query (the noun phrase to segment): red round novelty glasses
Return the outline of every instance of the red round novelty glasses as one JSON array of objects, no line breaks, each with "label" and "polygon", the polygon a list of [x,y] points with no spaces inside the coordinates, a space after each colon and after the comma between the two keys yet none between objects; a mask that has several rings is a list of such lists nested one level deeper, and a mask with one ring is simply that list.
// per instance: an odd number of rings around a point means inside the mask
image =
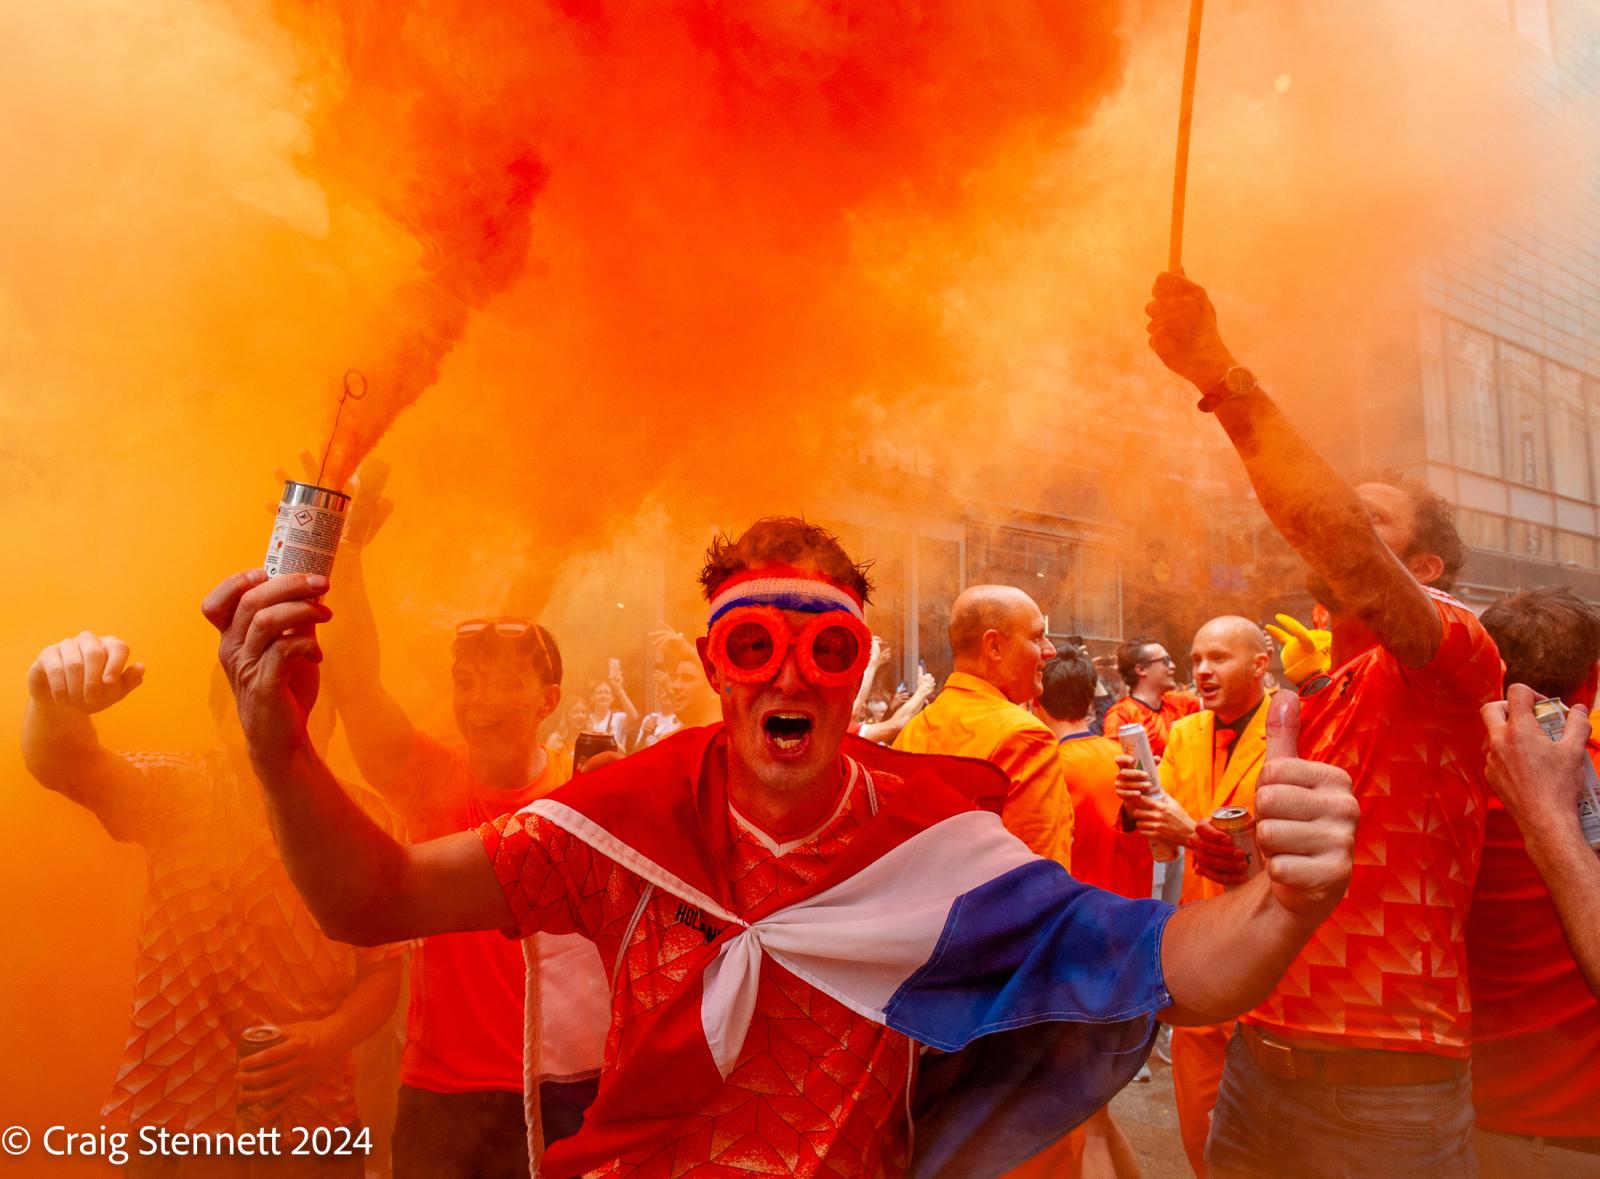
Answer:
[{"label": "red round novelty glasses", "polygon": [[709,637],[709,656],[728,679],[742,683],[759,683],[775,678],[792,646],[796,651],[799,669],[806,680],[821,686],[855,685],[861,679],[870,655],[870,632],[864,623],[844,611],[829,611],[819,615],[796,633],[781,610],[773,606],[741,606],[729,611],[713,625]]}]

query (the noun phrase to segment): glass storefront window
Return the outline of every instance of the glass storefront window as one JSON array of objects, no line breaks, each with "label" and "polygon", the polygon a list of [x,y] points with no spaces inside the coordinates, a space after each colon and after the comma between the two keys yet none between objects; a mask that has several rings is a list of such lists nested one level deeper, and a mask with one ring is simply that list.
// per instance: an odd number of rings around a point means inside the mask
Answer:
[{"label": "glass storefront window", "polygon": [[1486,334],[1449,320],[1445,334],[1445,362],[1450,420],[1451,453],[1455,464],[1477,473],[1499,477],[1502,473],[1499,415],[1495,384],[1493,339]]},{"label": "glass storefront window", "polygon": [[1554,490],[1563,495],[1587,501],[1591,494],[1589,438],[1581,378],[1577,372],[1546,361],[1544,382],[1550,421],[1552,462]]},{"label": "glass storefront window", "polygon": [[1511,555],[1529,559],[1550,561],[1555,559],[1553,530],[1549,527],[1512,519],[1509,530],[1510,550]]},{"label": "glass storefront window", "polygon": [[1502,435],[1504,446],[1504,471],[1507,478],[1524,485],[1545,489],[1549,487],[1548,450],[1540,359],[1531,353],[1500,340],[1498,344],[1497,370],[1502,417]]},{"label": "glass storefront window", "polygon": [[1567,532],[1558,532],[1556,536],[1556,558],[1560,563],[1589,569],[1596,568],[1595,553],[1595,542],[1593,538],[1579,534]]},{"label": "glass storefront window", "polygon": [[1455,515],[1458,530],[1463,540],[1469,547],[1499,552],[1507,552],[1507,541],[1506,520],[1500,516],[1468,509],[1458,509]]},{"label": "glass storefront window", "polygon": [[1424,312],[1421,318],[1420,333],[1420,370],[1426,454],[1430,460],[1450,462],[1450,432],[1444,354],[1444,323],[1442,317],[1433,312]]}]

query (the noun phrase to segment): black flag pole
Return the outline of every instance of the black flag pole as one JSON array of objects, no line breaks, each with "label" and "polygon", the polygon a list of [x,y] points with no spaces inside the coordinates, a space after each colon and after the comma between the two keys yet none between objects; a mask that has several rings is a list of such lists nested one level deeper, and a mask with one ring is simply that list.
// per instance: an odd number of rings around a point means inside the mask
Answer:
[{"label": "black flag pole", "polygon": [[1201,25],[1204,0],[1191,0],[1179,117],[1170,233],[1168,271],[1182,274],[1182,248],[1190,137]]}]

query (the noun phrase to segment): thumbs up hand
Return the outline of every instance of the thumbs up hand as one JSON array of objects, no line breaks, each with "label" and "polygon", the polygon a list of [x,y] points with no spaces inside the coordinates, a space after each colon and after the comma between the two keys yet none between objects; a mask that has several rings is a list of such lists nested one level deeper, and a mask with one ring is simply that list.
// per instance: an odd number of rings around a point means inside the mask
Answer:
[{"label": "thumbs up hand", "polygon": [[1333,766],[1298,758],[1299,700],[1291,691],[1274,695],[1268,716],[1266,757],[1256,793],[1256,836],[1275,902],[1298,919],[1315,925],[1328,915],[1343,896],[1352,873],[1355,830],[1360,811],[1347,773]]}]

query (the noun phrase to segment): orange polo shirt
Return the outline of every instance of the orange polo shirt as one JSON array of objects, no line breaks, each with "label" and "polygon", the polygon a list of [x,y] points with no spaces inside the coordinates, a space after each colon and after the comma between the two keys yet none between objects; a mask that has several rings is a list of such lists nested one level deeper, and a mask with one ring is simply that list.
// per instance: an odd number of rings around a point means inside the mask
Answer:
[{"label": "orange polo shirt", "polygon": [[1001,811],[1003,824],[1037,853],[1070,868],[1074,805],[1063,774],[1053,731],[1024,708],[1007,700],[997,687],[976,676],[955,671],[930,706],[911,720],[895,740],[892,748],[910,752],[966,756],[992,762],[1005,772],[1012,783]]},{"label": "orange polo shirt", "polygon": [[1172,725],[1182,718],[1199,712],[1202,706],[1199,698],[1187,692],[1171,691],[1163,695],[1160,709],[1154,709],[1131,695],[1117,702],[1108,710],[1102,725],[1104,735],[1116,741],[1119,728],[1124,725],[1139,724],[1146,729],[1154,756],[1163,758]]},{"label": "orange polo shirt", "polygon": [[1120,823],[1121,801],[1116,792],[1117,758],[1121,751],[1116,742],[1085,731],[1061,738],[1058,747],[1064,777],[1073,802],[1074,814],[1072,851],[1073,873],[1079,880],[1133,899],[1146,898],[1151,895],[1152,863],[1148,840],[1141,835],[1123,831]]},{"label": "orange polo shirt", "polygon": [[1347,1047],[1468,1056],[1471,1013],[1464,929],[1483,847],[1487,788],[1483,774],[1486,738],[1479,707],[1501,696],[1503,666],[1495,644],[1470,610],[1446,594],[1428,590],[1443,626],[1440,646],[1426,666],[1410,668],[1381,646],[1370,647],[1334,671],[1326,686],[1301,699],[1299,756],[1333,764],[1349,772],[1362,813],[1355,837],[1353,872],[1346,896],[1312,936],[1265,1002],[1244,1019],[1253,1024],[1338,1042]]}]

